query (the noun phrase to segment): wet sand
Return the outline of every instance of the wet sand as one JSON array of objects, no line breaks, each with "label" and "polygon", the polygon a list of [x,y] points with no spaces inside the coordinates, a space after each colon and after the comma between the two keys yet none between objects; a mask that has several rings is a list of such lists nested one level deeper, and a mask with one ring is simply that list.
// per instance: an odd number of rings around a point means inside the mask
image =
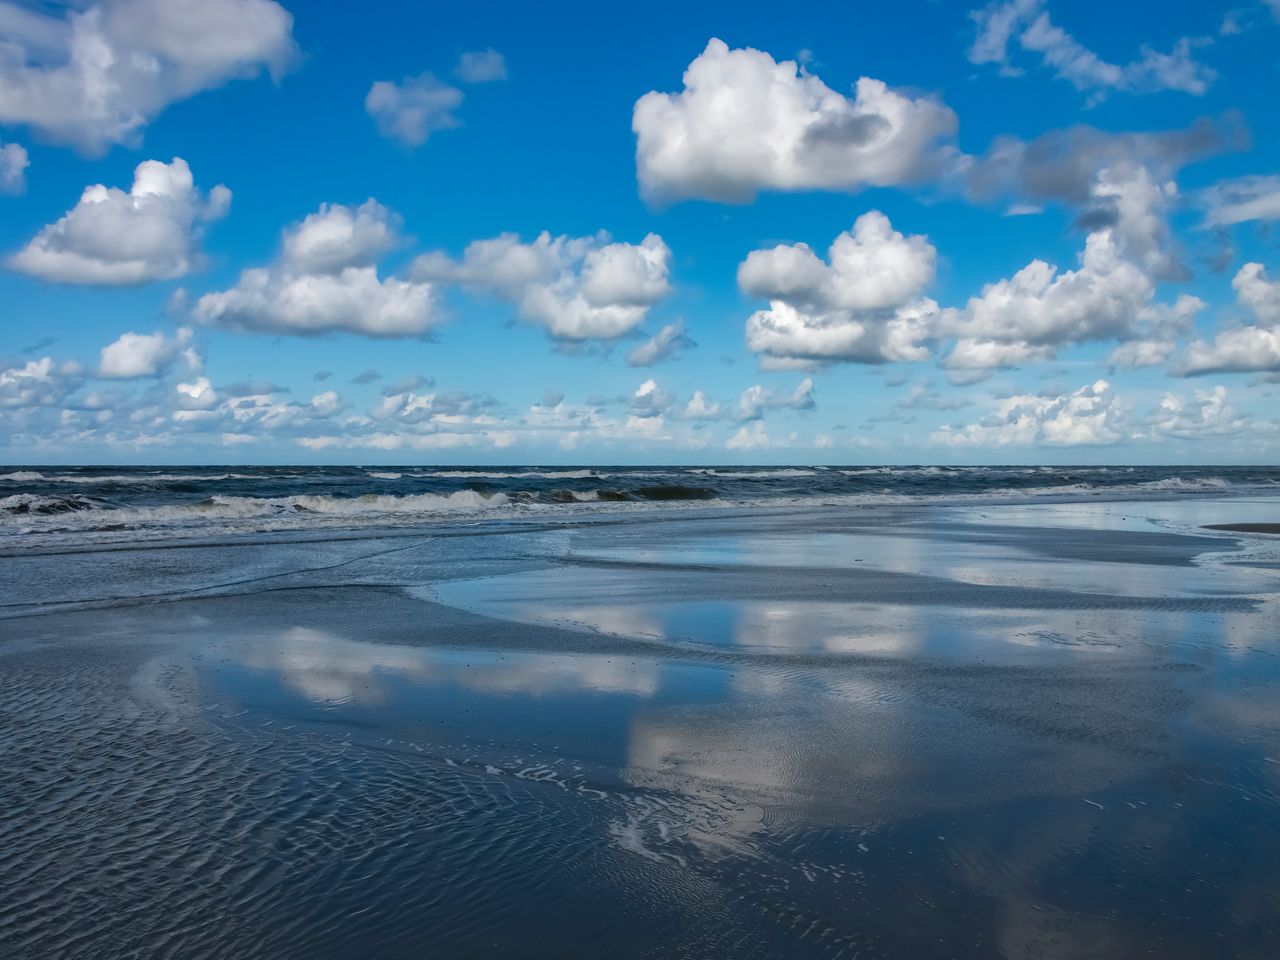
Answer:
[{"label": "wet sand", "polygon": [[1274,535],[1280,535],[1280,523],[1230,523],[1226,524],[1219,524],[1207,525],[1206,529],[1210,529],[1230,532],[1255,533]]},{"label": "wet sand", "polygon": [[345,537],[268,537],[0,556],[0,956],[471,957],[1271,957],[1280,932],[1280,587],[1272,541],[1201,531],[1205,520],[1242,516],[1242,505],[1196,503],[715,513],[582,524],[493,524]]}]

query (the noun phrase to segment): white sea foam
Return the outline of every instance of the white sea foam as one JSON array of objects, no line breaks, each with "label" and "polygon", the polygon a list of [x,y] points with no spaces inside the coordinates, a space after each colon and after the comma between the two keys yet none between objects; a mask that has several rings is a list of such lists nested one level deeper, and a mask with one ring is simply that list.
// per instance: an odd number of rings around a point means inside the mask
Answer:
[{"label": "white sea foam", "polygon": [[729,478],[762,479],[816,476],[820,472],[816,469],[800,468],[785,468],[770,470],[741,470],[710,468],[695,468],[687,471],[696,474]]},{"label": "white sea foam", "polygon": [[609,476],[590,469],[579,469],[577,470],[504,472],[498,471],[440,470],[414,474],[417,477],[432,477],[452,479],[596,479]]},{"label": "white sea foam", "polygon": [[222,526],[228,529],[276,530],[312,526],[365,526],[453,516],[488,514],[508,506],[509,498],[503,494],[485,495],[472,491],[459,491],[451,494],[371,495],[349,498],[313,495],[266,498],[220,495],[195,503],[150,506],[120,507],[82,497],[52,497],[24,494],[0,498],[0,528],[11,533],[61,532],[116,530],[215,530]]},{"label": "white sea foam", "polygon": [[0,514],[39,514],[91,510],[98,506],[95,502],[80,496],[55,497],[24,493],[0,497]]},{"label": "white sea foam", "polygon": [[0,481],[58,483],[89,485],[101,484],[144,485],[162,482],[220,482],[230,480],[260,480],[272,478],[247,474],[228,473],[218,474],[118,474],[103,475],[55,474],[50,475],[34,471],[19,471],[0,475]]},{"label": "white sea foam", "polygon": [[1177,476],[1136,485],[1145,489],[1165,491],[1190,491],[1221,490],[1229,488],[1233,485],[1224,478],[1211,477],[1186,479]]}]

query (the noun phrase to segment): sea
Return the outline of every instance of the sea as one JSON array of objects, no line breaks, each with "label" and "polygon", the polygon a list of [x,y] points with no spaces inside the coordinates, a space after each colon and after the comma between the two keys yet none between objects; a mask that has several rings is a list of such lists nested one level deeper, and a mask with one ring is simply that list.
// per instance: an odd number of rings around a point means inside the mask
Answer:
[{"label": "sea", "polygon": [[0,540],[97,542],[290,530],[361,529],[527,517],[562,520],[620,511],[873,505],[1142,499],[1270,495],[1280,492],[1280,466],[940,466],[936,465],[762,466],[284,466],[136,467],[23,465],[0,468]]}]

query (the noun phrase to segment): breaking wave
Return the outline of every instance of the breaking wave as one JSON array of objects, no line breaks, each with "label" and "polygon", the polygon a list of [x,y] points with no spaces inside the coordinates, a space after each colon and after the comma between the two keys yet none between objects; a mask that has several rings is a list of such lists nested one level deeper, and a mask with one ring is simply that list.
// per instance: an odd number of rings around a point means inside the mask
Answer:
[{"label": "breaking wave", "polygon": [[10,541],[31,535],[67,541],[154,537],[288,530],[400,527],[455,521],[468,522],[498,518],[583,518],[612,511],[677,510],[731,507],[757,509],[1026,501],[1154,499],[1273,494],[1280,488],[1280,470],[1275,467],[995,466],[886,465],[814,466],[567,467],[505,466],[183,467],[59,467],[16,464],[0,475],[0,538]]}]

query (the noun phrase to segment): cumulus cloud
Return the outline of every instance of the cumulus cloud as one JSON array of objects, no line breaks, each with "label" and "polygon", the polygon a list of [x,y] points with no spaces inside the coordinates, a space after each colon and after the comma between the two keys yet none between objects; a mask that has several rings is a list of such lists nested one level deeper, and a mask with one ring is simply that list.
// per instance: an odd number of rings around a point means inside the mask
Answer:
[{"label": "cumulus cloud", "polygon": [[748,347],[768,360],[814,364],[837,362],[879,363],[902,360],[920,360],[929,356],[928,340],[938,305],[921,294],[934,278],[937,252],[924,236],[904,236],[877,210],[860,216],[850,231],[841,234],[832,242],[825,262],[804,243],[752,251],[738,269],[738,285],[745,294],[770,300],[770,308],[756,312],[745,323]]},{"label": "cumulus cloud", "polygon": [[181,357],[193,369],[198,369],[203,365],[200,356],[191,346],[192,332],[189,328],[180,328],[172,338],[161,332],[150,334],[124,333],[116,340],[101,350],[98,375],[105,378],[126,379],[157,376],[163,374]]},{"label": "cumulus cloud", "polygon": [[792,191],[818,189],[853,191],[869,186],[889,186],[928,180],[950,158],[957,120],[950,108],[928,97],[907,95],[869,77],[858,79],[852,98],[833,90],[794,61],[776,61],[768,53],[753,49],[733,49],[714,38],[684,72],[682,91],[675,93],[648,92],[635,103],[632,126],[637,138],[637,170],[642,193],[652,202],[663,203],[692,198],[745,203],[764,190]]},{"label": "cumulus cloud", "polygon": [[631,333],[642,325],[653,305],[669,293],[670,250],[660,236],[651,233],[639,244],[612,242],[606,233],[580,239],[543,233],[530,243],[523,243],[515,233],[471,243],[458,260],[436,251],[416,258],[410,274],[420,281],[458,284],[487,291],[516,304],[522,319],[545,328],[551,337],[559,341],[613,340]]},{"label": "cumulus cloud", "polygon": [[199,244],[206,224],[225,215],[230,205],[231,193],[224,185],[215,186],[206,197],[196,188],[189,165],[179,157],[168,164],[150,159],[138,165],[130,191],[98,184],[86,187],[77,205],[55,223],[44,227],[24,248],[7,260],[10,268],[48,281],[72,284],[126,286],[179,277],[191,271],[200,261]]},{"label": "cumulus cloud", "polygon": [[1172,356],[1178,339],[1189,333],[1195,318],[1205,307],[1205,302],[1194,296],[1181,293],[1173,305],[1153,304],[1139,312],[1139,318],[1131,333],[1134,338],[1119,344],[1110,354],[1108,362],[1113,368],[1132,369],[1163,364]]},{"label": "cumulus cloud", "polygon": [[816,408],[814,385],[811,378],[805,377],[791,393],[783,393],[758,385],[754,385],[746,389],[740,396],[737,411],[738,418],[747,421],[761,419],[767,410],[783,408],[798,410],[812,410]]},{"label": "cumulus cloud", "polygon": [[641,418],[661,417],[673,403],[673,399],[660,388],[654,379],[648,379],[639,386],[630,399],[629,404],[630,411],[633,416]]},{"label": "cumulus cloud", "polygon": [[1144,44],[1139,58],[1127,64],[1113,64],[1104,60],[1054,23],[1045,8],[1045,0],[997,0],[970,14],[978,27],[975,39],[968,53],[970,61],[976,64],[998,64],[1005,75],[1019,75],[1022,71],[1012,61],[1010,47],[1015,44],[1024,52],[1038,56],[1044,66],[1053,70],[1056,77],[1070,82],[1077,90],[1090,94],[1090,102],[1095,103],[1114,91],[1140,93],[1172,90],[1201,96],[1216,78],[1216,71],[1194,59],[1193,48],[1205,41],[1182,37],[1167,54]]},{"label": "cumulus cloud", "polygon": [[195,378],[190,382],[179,382],[174,388],[177,395],[177,404],[181,409],[194,410],[210,410],[219,403],[219,396],[208,377],[200,376]]},{"label": "cumulus cloud", "polygon": [[461,56],[454,72],[463,83],[478,84],[508,79],[505,60],[502,54],[490,47],[484,50],[464,52]]},{"label": "cumulus cloud", "polygon": [[311,419],[329,419],[344,409],[345,405],[340,395],[336,391],[330,390],[314,395],[309,402]]},{"label": "cumulus cloud", "polygon": [[393,393],[386,393],[369,411],[369,417],[375,421],[393,421],[405,424],[415,424],[428,422],[449,423],[455,427],[484,421],[492,422],[492,418],[485,416],[485,411],[495,405],[495,401],[486,395],[462,391],[418,392],[427,385],[425,381],[421,385]]},{"label": "cumulus cloud", "polygon": [[1046,261],[1035,260],[1009,278],[989,284],[960,311],[949,313],[947,330],[960,341],[943,364],[950,367],[1008,366],[1033,358],[1050,356],[1056,347],[1073,342],[1124,337],[1155,289],[1149,275],[1122,257],[1111,231],[1104,230],[1088,236],[1079,269],[1061,272]]},{"label": "cumulus cloud", "polygon": [[942,364],[951,371],[997,369],[1050,358],[1063,346],[1101,340],[1143,341],[1143,345],[1121,350],[1112,357],[1114,365],[1131,367],[1161,362],[1173,351],[1172,339],[1186,331],[1201,301],[1184,297],[1172,306],[1152,303],[1159,280],[1185,277],[1178,251],[1171,245],[1166,213],[1178,194],[1172,182],[1159,182],[1143,166],[1101,170],[1094,182],[1091,205],[1081,217],[1089,217],[1089,230],[1077,269],[1063,271],[1042,260],[1034,260],[1009,278],[989,283],[961,309],[943,311],[936,330],[957,340]]},{"label": "cumulus cloud", "polygon": [[735,450],[752,450],[765,449],[776,445],[768,433],[766,426],[762,421],[755,421],[743,426],[724,442],[726,449]]},{"label": "cumulus cloud", "polygon": [[273,0],[107,0],[74,4],[54,15],[0,1],[5,24],[4,48],[0,54],[0,125],[25,125],[48,141],[73,145],[87,153],[100,153],[113,144],[136,145],[143,128],[168,105],[240,77],[250,77],[265,69],[278,76],[295,56],[291,15]]},{"label": "cumulus cloud", "polygon": [[337,272],[348,266],[370,266],[399,242],[400,217],[370,198],[358,208],[326,203],[285,234],[283,244],[284,259],[296,272],[308,274],[324,274]]},{"label": "cumulus cloud", "polygon": [[0,360],[0,408],[13,409],[56,405],[60,403],[82,383],[82,376],[79,367],[73,363],[59,364],[48,356],[19,365],[6,365]]},{"label": "cumulus cloud", "polygon": [[199,323],[241,330],[301,335],[347,332],[382,338],[420,336],[429,332],[440,320],[436,292],[429,283],[380,277],[375,264],[380,255],[397,242],[398,217],[371,199],[357,209],[330,203],[284,231],[281,256],[273,266],[244,270],[234,288],[200,296],[191,314]]},{"label": "cumulus cloud", "polygon": [[1254,262],[1246,264],[1237,272],[1232,283],[1239,305],[1251,315],[1254,322],[1221,330],[1211,343],[1199,339],[1190,345],[1178,373],[1189,376],[1220,372],[1280,371],[1280,280],[1271,280],[1262,264]]},{"label": "cumulus cloud", "polygon": [[663,326],[655,336],[634,348],[627,355],[627,365],[634,367],[649,367],[674,358],[682,351],[697,346],[686,334],[683,320],[679,320]]},{"label": "cumulus cloud", "polygon": [[980,421],[958,429],[948,426],[930,435],[930,442],[936,445],[959,447],[1108,445],[1122,440],[1126,435],[1123,411],[1107,380],[1099,380],[1070,393],[1052,397],[1017,395],[1000,400],[994,411]]},{"label": "cumulus cloud", "polygon": [[1211,227],[1224,227],[1255,220],[1268,221],[1280,219],[1280,176],[1249,176],[1222,181],[1200,193],[1201,204],[1206,208],[1205,225]]},{"label": "cumulus cloud", "polygon": [[15,143],[6,143],[0,142],[0,193],[18,194],[25,190],[25,171],[29,164],[29,159],[27,151],[22,145]]},{"label": "cumulus cloud", "polygon": [[1237,435],[1248,430],[1254,425],[1251,418],[1237,415],[1229,401],[1227,389],[1220,384],[1207,391],[1197,389],[1190,399],[1173,393],[1166,393],[1158,407],[1148,419],[1148,426],[1156,435],[1186,440]]},{"label": "cumulus cloud", "polygon": [[723,409],[720,404],[709,399],[703,391],[696,389],[691,398],[683,408],[681,412],[681,418],[689,420],[711,420],[720,418],[723,414]]},{"label": "cumulus cloud", "polygon": [[461,122],[452,112],[462,103],[463,95],[460,90],[438,80],[430,72],[414,77],[407,77],[398,84],[391,81],[378,81],[373,83],[365,98],[365,110],[374,120],[381,134],[411,147],[423,145],[433,132],[458,127]]}]

